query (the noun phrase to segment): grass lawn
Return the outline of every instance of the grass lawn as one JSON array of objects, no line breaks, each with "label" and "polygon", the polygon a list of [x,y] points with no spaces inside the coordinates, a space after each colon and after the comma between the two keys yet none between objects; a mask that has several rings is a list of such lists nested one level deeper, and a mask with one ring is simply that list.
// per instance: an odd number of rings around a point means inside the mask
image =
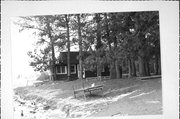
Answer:
[{"label": "grass lawn", "polygon": [[[32,86],[22,87],[14,89],[15,95],[20,96],[23,100],[36,102],[36,105],[45,104],[49,106],[48,110],[42,114],[45,114],[47,111],[46,117],[52,118],[59,117],[93,117],[112,116],[135,115],[153,115],[162,114],[162,93],[161,78],[157,78],[146,80],[141,80],[138,78],[129,78],[125,79],[115,79],[102,81],[100,82],[104,87],[102,91],[95,92],[91,95],[87,95],[85,100],[82,95],[79,95],[78,98],[74,98],[73,91],[73,85],[81,85],[82,81],[78,80],[66,82],[64,81],[50,81],[38,86]],[[88,84],[95,83],[100,83],[96,81],[92,81]],[[38,114],[40,109],[35,113]]]}]

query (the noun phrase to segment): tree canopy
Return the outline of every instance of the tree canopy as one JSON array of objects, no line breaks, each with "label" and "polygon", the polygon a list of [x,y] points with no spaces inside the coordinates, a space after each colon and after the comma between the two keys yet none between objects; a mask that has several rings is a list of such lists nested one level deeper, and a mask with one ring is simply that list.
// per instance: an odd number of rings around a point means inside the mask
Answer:
[{"label": "tree canopy", "polygon": [[[57,57],[55,52],[60,52],[72,45],[79,45],[80,53],[79,58],[82,64],[82,67],[89,70],[93,70],[97,71],[97,76],[100,76],[102,68],[105,65],[110,68],[110,72],[111,78],[121,78],[123,72],[127,73],[131,76],[142,75],[142,76],[149,75],[153,72],[159,75],[160,71],[160,47],[159,24],[159,15],[158,11],[146,11],[142,12],[128,12],[106,13],[81,14],[61,15],[32,16],[30,17],[21,17],[21,22],[18,22],[18,25],[21,26],[20,32],[21,30],[35,29],[36,31],[35,35],[37,35],[39,39],[38,39],[36,44],[38,48],[33,51],[29,51],[28,54],[33,60],[29,64],[34,67],[35,71],[44,71],[56,64]],[[88,56],[84,57],[84,52],[88,52]],[[43,44],[46,47],[42,47]],[[52,64],[49,62],[52,61]]]}]

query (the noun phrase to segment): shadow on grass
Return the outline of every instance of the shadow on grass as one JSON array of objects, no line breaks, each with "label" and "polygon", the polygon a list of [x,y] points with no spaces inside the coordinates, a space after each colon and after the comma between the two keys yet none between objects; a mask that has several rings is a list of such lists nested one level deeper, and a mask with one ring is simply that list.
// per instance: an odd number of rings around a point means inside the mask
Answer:
[{"label": "shadow on grass", "polygon": [[133,85],[135,86],[126,87],[118,89],[114,89],[108,90],[107,91],[103,93],[103,97],[113,97],[124,94],[133,92],[134,91],[138,89],[138,85]]},{"label": "shadow on grass", "polygon": [[94,99],[95,100],[96,99],[105,98],[105,96],[101,94],[90,94],[86,96],[88,100],[89,98],[89,100]]}]

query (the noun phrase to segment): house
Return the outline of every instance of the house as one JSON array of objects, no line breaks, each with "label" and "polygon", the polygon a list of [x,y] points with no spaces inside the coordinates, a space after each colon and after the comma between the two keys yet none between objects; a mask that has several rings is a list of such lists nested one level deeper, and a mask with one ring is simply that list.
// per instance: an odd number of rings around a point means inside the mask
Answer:
[{"label": "house", "polygon": [[[67,79],[67,71],[68,73],[67,64],[67,57],[68,53],[66,52],[61,52],[59,60],[56,64],[56,72],[57,80],[62,80]],[[79,73],[79,59],[78,61],[79,52],[70,52],[70,66],[71,64],[70,68],[71,74],[70,78],[73,79],[78,79],[80,71]],[[83,78],[94,77],[98,76],[97,75],[96,70],[94,71],[87,70],[83,69]],[[110,72],[109,74],[109,69],[108,67],[104,67],[102,71],[102,74],[100,75],[105,76],[109,76]]]}]

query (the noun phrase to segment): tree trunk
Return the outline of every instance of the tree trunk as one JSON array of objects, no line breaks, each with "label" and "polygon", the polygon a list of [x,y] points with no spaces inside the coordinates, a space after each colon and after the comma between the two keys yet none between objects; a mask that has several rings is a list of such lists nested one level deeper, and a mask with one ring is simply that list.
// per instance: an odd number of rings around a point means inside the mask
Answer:
[{"label": "tree trunk", "polygon": [[139,56],[138,58],[139,62],[139,75],[141,76],[145,76],[145,71],[143,58]]},{"label": "tree trunk", "polygon": [[101,18],[100,20],[100,15],[101,14],[97,13],[96,12],[95,17],[97,25],[96,40],[97,40],[96,49],[96,56],[97,70],[97,76],[101,76],[101,68],[100,59],[100,55],[101,51],[100,50],[102,45],[101,36],[100,24]]},{"label": "tree trunk", "polygon": [[[54,41],[51,34],[50,24],[49,21],[47,23],[48,35],[50,39],[51,48],[52,54],[52,76],[53,80],[56,80],[56,69],[55,65],[56,61],[54,47]],[[47,18],[47,20],[48,20],[48,19]]]},{"label": "tree trunk", "polygon": [[159,73],[159,59],[157,55],[156,54],[155,61],[155,74],[158,75]]},{"label": "tree trunk", "polygon": [[53,60],[50,60],[50,72],[51,76],[50,74],[50,80],[56,80],[56,78],[54,73],[54,71],[55,73],[54,68],[55,70]]},{"label": "tree trunk", "polygon": [[102,46],[101,35],[100,22],[101,21],[100,16],[99,12],[98,14],[97,12],[95,15],[97,25],[97,29],[96,36],[97,40],[96,49],[102,48],[100,47]]},{"label": "tree trunk", "polygon": [[156,74],[156,64],[154,60],[153,65],[153,73]]},{"label": "tree trunk", "polygon": [[129,73],[129,77],[132,77],[132,66],[131,59],[128,59],[128,65]]},{"label": "tree trunk", "polygon": [[155,62],[155,66],[156,70],[155,68],[155,74],[157,75],[161,74],[161,60],[159,56],[157,55],[156,54]]},{"label": "tree trunk", "polygon": [[150,76],[149,63],[148,59],[144,60],[144,66],[145,72],[145,76]]},{"label": "tree trunk", "polygon": [[120,78],[122,78],[122,66],[119,66],[119,70]]},{"label": "tree trunk", "polygon": [[113,60],[110,64],[110,79],[115,79],[116,77],[115,62]]},{"label": "tree trunk", "polygon": [[70,44],[69,31],[69,20],[67,15],[65,15],[66,24],[67,30],[67,47],[68,51],[67,58],[67,77],[69,81],[70,79],[71,74],[70,69]]},{"label": "tree trunk", "polygon": [[159,66],[158,70],[158,74],[161,75],[161,60],[159,56],[158,62]]},{"label": "tree trunk", "polygon": [[114,62],[110,62],[109,66],[110,64],[110,79],[115,79],[116,77],[115,62],[112,60],[114,60],[113,57],[113,52],[111,47],[110,34],[109,26],[107,17],[107,13],[104,13],[105,22],[106,34],[106,38],[108,43],[109,51],[109,58]]},{"label": "tree trunk", "polygon": [[107,17],[107,13],[104,13],[105,18],[106,30],[106,34],[109,48],[110,52],[111,51],[111,47],[110,34],[109,26]]},{"label": "tree trunk", "polygon": [[134,76],[135,78],[136,74],[136,68],[134,59],[131,59],[132,67],[132,76]]},{"label": "tree trunk", "polygon": [[56,72],[55,59],[54,49],[54,45],[50,46],[52,47],[52,61],[53,59],[52,63],[53,62],[52,66],[53,74],[53,80],[56,80],[57,76],[56,77]]},{"label": "tree trunk", "polygon": [[116,74],[116,79],[119,79],[120,77],[120,73],[118,60],[115,60],[115,64]]},{"label": "tree trunk", "polygon": [[147,76],[147,69],[146,62],[143,58],[143,63],[144,71],[144,75],[142,76]]},{"label": "tree trunk", "polygon": [[97,59],[97,63],[98,61],[97,66],[97,77],[101,76],[102,69],[101,66],[100,61],[100,57],[98,55]]},{"label": "tree trunk", "polygon": [[55,44],[51,43],[52,57],[52,76],[53,80],[56,80],[56,73],[55,60],[56,60],[55,57],[54,49],[54,45]]},{"label": "tree trunk", "polygon": [[83,73],[82,60],[82,40],[81,31],[81,27],[80,16],[78,13],[77,17],[78,23],[78,31],[79,45],[79,79],[83,79]]}]

